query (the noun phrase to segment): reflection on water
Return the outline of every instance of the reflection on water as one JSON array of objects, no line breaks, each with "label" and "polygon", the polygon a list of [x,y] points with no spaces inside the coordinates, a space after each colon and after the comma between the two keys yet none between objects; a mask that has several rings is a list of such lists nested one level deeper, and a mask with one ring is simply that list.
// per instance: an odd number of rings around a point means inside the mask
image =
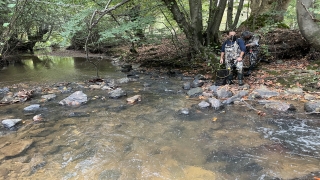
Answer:
[{"label": "reflection on water", "polygon": [[[8,85],[20,82],[30,83],[33,82],[38,82],[43,83],[53,81],[74,81],[87,80],[91,78],[96,76],[96,70],[95,66],[84,58],[78,57],[67,57],[45,56],[20,56],[21,61],[11,61],[12,63],[7,67],[0,71],[1,80],[0,83],[1,86]],[[104,77],[105,75],[112,76],[115,72],[115,68],[110,62],[105,60],[101,60],[100,64],[98,62],[99,75]],[[100,61],[96,59],[95,61]]]},{"label": "reflection on water", "polygon": [[[2,179],[60,179],[71,180],[75,179],[138,180],[142,179],[187,180],[199,179],[203,180],[222,179],[288,179],[299,178],[312,179],[320,171],[319,144],[319,123],[309,124],[305,121],[293,120],[278,120],[259,117],[253,112],[241,105],[228,106],[221,110],[205,109],[199,109],[195,107],[199,100],[187,99],[181,89],[182,82],[174,78],[153,78],[141,75],[140,82],[132,82],[122,85],[123,89],[127,91],[129,97],[138,94],[142,94],[142,101],[133,105],[127,104],[125,98],[104,100],[100,97],[106,96],[106,91],[98,90],[82,89],[89,97],[89,102],[83,106],[71,108],[58,105],[58,102],[69,94],[58,94],[57,99],[41,104],[43,108],[34,114],[27,114],[22,111],[25,106],[37,102],[36,98],[24,104],[16,104],[0,107],[0,118],[22,118],[26,123],[22,125],[18,131],[8,131],[1,129],[2,134],[9,133],[0,137],[0,153],[2,146],[6,144],[32,140],[31,146],[17,156],[4,158],[0,156],[1,162],[0,166]],[[31,123],[32,115],[42,113],[47,121],[40,123]],[[181,108],[190,108],[190,115],[178,114]],[[81,68],[75,68],[74,62],[72,70],[64,70],[71,73],[77,70],[84,72]],[[118,72],[109,72],[117,77],[126,76]],[[56,69],[58,60],[50,67]],[[151,84],[149,88],[144,86],[145,82]],[[213,117],[218,120],[212,122]]]}]

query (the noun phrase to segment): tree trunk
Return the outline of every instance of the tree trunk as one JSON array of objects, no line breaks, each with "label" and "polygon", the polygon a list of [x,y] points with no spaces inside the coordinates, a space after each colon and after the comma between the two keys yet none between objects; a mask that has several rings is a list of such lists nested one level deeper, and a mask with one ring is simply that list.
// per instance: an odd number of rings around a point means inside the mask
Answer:
[{"label": "tree trunk", "polygon": [[[193,32],[197,32],[194,28],[194,27],[190,25],[187,21],[186,17],[183,12],[182,13],[176,1],[177,0],[162,0],[171,12],[175,21],[176,21],[178,25],[183,31],[189,43],[189,45],[192,51],[191,53],[196,54],[202,51],[203,47],[202,44],[201,39],[198,39],[198,34]],[[196,12],[198,12],[197,9]]]},{"label": "tree trunk", "polygon": [[[253,30],[258,28],[267,26],[268,25],[272,25],[276,23],[280,23],[283,21],[285,12],[286,12],[288,7],[291,0],[251,0],[250,9],[251,9],[251,13],[249,18],[241,24],[241,28],[245,27],[245,29],[249,29]],[[285,26],[284,24],[278,26],[281,26],[279,27]]]},{"label": "tree trunk", "polygon": [[234,4],[233,0],[228,0],[227,16],[226,30],[231,29],[231,27],[233,23],[232,24],[233,20],[233,4]]},{"label": "tree trunk", "polygon": [[237,11],[235,18],[231,27],[229,28],[231,29],[235,29],[236,28],[239,21],[239,19],[241,12],[243,8],[244,0],[240,0]]},{"label": "tree trunk", "polygon": [[277,12],[272,14],[271,16],[274,18],[275,22],[282,22],[284,17],[284,15],[288,7],[291,0],[252,0],[251,3],[250,7],[251,9],[251,15],[259,15],[272,12]]},{"label": "tree trunk", "polygon": [[199,41],[202,42],[202,32],[203,28],[202,17],[202,0],[189,0],[190,12],[191,23],[193,36],[196,36]]},{"label": "tree trunk", "polygon": [[219,43],[219,39],[218,32],[219,34],[219,29],[223,15],[227,2],[226,0],[225,1],[221,1],[215,0],[214,2],[211,0],[210,3],[209,12],[208,27],[206,31],[207,34],[206,45],[217,45],[215,44]]},{"label": "tree trunk", "polygon": [[296,3],[296,7],[297,17],[299,28],[301,33],[304,37],[311,45],[313,47],[318,51],[320,51],[320,35],[319,37],[320,31],[320,26],[316,23],[317,19],[315,19],[313,15],[308,9],[313,7],[313,0],[297,0]]}]

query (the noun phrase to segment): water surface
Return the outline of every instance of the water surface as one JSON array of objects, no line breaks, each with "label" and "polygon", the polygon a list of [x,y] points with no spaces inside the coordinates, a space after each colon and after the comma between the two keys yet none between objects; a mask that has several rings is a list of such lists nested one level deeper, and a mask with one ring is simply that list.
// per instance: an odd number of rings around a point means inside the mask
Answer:
[{"label": "water surface", "polygon": [[[319,176],[320,166],[319,146],[320,140],[320,124],[317,117],[312,116],[298,115],[300,111],[290,117],[276,117],[269,113],[265,117],[261,117],[241,103],[226,107],[220,110],[206,109],[200,109],[196,107],[200,100],[187,98],[182,88],[183,81],[176,77],[170,78],[164,75],[155,76],[148,74],[140,74],[140,80],[119,85],[127,92],[128,97],[138,94],[142,95],[142,101],[132,105],[126,103],[126,97],[118,99],[102,98],[107,96],[107,90],[92,90],[78,85],[76,81],[81,82],[96,75],[95,71],[84,59],[72,58],[59,58],[49,57],[49,62],[39,57],[40,61],[28,60],[24,61],[22,66],[10,66],[1,72],[1,86],[24,82],[35,83],[44,82],[51,84],[61,81],[72,82],[72,91],[81,90],[90,97],[88,103],[79,107],[68,107],[60,106],[58,102],[72,93],[60,93],[55,100],[40,104],[42,109],[33,113],[25,113],[22,109],[31,104],[38,103],[39,95],[27,102],[0,107],[0,118],[21,118],[26,122],[16,131],[1,130],[0,144],[16,142],[23,140],[33,140],[32,145],[24,152],[15,157],[3,159],[0,165],[2,179],[68,179],[147,180],[186,180],[201,179],[205,180],[238,179],[311,179],[315,176]],[[127,77],[109,62],[100,63],[101,77],[117,79]],[[45,121],[41,123],[32,123],[32,117],[39,113],[43,114]],[[181,108],[190,108],[190,114],[186,115],[178,113]]]}]

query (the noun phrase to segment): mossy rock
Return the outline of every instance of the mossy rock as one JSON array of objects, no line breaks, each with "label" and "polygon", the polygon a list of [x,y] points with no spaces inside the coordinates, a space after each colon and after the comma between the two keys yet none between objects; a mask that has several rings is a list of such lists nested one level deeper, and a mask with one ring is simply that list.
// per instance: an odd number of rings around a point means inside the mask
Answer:
[{"label": "mossy rock", "polygon": [[245,21],[242,23],[241,23],[240,27],[250,27],[250,30],[255,30],[259,29],[263,27],[270,26],[272,26],[276,28],[287,29],[289,29],[289,26],[282,22],[275,22],[274,18],[272,15],[266,14],[262,14],[257,16],[252,15]]}]

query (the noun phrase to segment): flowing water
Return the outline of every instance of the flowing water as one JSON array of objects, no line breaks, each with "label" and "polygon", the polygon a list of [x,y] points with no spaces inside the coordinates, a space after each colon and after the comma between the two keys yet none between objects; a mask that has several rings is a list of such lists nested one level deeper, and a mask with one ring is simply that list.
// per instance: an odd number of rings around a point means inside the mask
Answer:
[{"label": "flowing water", "polygon": [[[126,103],[126,98],[115,99],[103,98],[107,96],[107,90],[93,90],[82,87],[83,83],[70,83],[73,87],[72,92],[58,94],[55,100],[43,103],[40,110],[31,114],[23,112],[23,108],[31,104],[38,103],[40,96],[36,96],[29,101],[0,107],[0,118],[20,118],[26,121],[15,130],[7,130],[1,127],[0,149],[7,144],[25,141],[33,143],[21,153],[12,157],[1,158],[0,173],[2,179],[50,179],[73,180],[77,179],[136,180],[201,180],[260,179],[312,179],[320,173],[320,126],[319,119],[314,116],[298,115],[302,109],[288,117],[268,115],[262,118],[243,104],[235,104],[219,110],[196,108],[200,100],[186,98],[186,93],[181,89],[183,82],[178,78],[170,78],[164,75],[155,76],[144,72],[137,81],[120,85],[127,92],[128,98],[139,93],[142,97],[142,101],[132,105]],[[23,83],[36,86],[58,84],[58,82],[82,82],[95,76],[95,70],[85,59],[77,58],[40,57],[25,57],[21,64],[11,65],[0,72],[1,79],[0,88],[14,84]],[[89,98],[88,103],[79,107],[70,107],[60,106],[58,102],[80,88]],[[100,75],[104,78],[118,78],[127,77],[109,62],[100,62]],[[32,123],[33,115],[43,113],[45,121],[38,123]],[[183,108],[188,108],[191,112],[187,115],[178,112]],[[1,99],[5,94],[0,94]]]}]

